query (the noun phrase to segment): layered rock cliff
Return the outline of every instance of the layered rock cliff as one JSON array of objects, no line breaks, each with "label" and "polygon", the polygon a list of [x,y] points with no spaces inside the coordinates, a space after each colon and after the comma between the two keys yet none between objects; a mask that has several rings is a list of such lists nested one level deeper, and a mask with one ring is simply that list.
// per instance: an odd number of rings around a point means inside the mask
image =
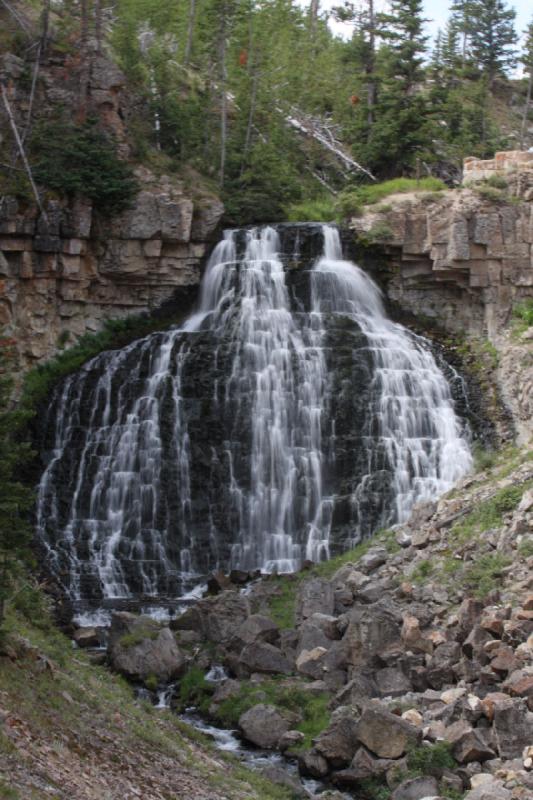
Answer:
[{"label": "layered rock cliff", "polygon": [[495,351],[498,363],[493,376],[498,382],[501,394],[511,410],[519,440],[527,442],[533,428],[533,343],[530,329],[519,338],[511,335],[510,325],[514,308],[533,296],[533,169],[510,162],[499,176],[499,188],[484,181],[459,189],[433,193],[421,192],[391,196],[381,206],[369,206],[363,216],[352,219],[351,228],[367,253],[369,243],[374,268],[378,271],[388,297],[403,312],[417,316],[451,334],[490,342]]},{"label": "layered rock cliff", "polygon": [[[155,309],[179,291],[190,299],[187,288],[198,286],[202,259],[224,209],[221,203],[195,172],[165,175],[158,163],[158,173],[140,165],[134,171],[140,189],[129,210],[111,218],[104,218],[83,195],[64,200],[42,192],[43,214],[36,204],[14,197],[0,185],[0,329],[14,340],[21,370],[52,356],[58,349],[86,332],[98,332],[106,320]],[[54,119],[59,109],[72,109],[74,120],[96,117],[100,129],[113,137],[120,157],[132,161],[131,129],[133,117],[144,112],[119,68],[91,42],[86,53],[78,58],[53,51],[42,57],[39,65],[27,63],[11,52],[0,57],[0,78],[6,89],[9,107],[21,131],[30,125],[29,119]],[[0,139],[10,148],[10,127],[5,105],[0,111]],[[29,68],[36,77],[34,97],[26,75]],[[21,170],[22,163],[14,158],[10,170]]]}]

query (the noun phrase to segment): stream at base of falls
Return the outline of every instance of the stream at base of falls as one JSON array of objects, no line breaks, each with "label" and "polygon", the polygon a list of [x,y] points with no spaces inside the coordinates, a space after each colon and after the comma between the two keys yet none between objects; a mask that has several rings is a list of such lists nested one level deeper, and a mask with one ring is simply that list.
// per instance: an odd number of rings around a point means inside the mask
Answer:
[{"label": "stream at base of falls", "polygon": [[[306,791],[312,797],[333,788],[325,782],[311,778],[304,778],[299,775],[297,763],[294,758],[287,758],[275,751],[265,750],[246,744],[240,737],[238,731],[213,725],[195,708],[191,707],[182,712],[176,712],[182,721],[208,738],[218,750],[232,755],[248,767],[261,772],[269,767],[278,767]],[[154,693],[142,687],[136,689],[137,698],[152,702],[156,709],[172,710],[172,699],[177,687],[173,684]],[[214,684],[220,683],[228,677],[223,667],[212,667],[205,679]],[[353,800],[356,795],[335,790],[339,797],[343,797],[347,800]]]}]

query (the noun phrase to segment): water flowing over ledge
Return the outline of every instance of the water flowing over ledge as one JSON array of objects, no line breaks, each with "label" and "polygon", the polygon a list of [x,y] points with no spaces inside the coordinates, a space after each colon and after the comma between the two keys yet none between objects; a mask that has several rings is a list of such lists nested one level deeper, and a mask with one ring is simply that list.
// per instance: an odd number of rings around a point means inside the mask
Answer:
[{"label": "water flowing over ledge", "polygon": [[444,493],[471,465],[468,437],[454,409],[449,387],[426,342],[386,317],[378,288],[364,272],[343,258],[338,231],[333,226],[317,227],[323,249],[301,263],[302,242],[297,243],[297,252],[281,253],[280,232],[272,227],[227,232],[213,252],[204,277],[199,309],[181,328],[147,337],[121,350],[101,354],[59,386],[51,400],[45,427],[47,466],[39,489],[38,530],[53,569],[74,601],[139,596],[174,596],[216,567],[292,571],[306,558],[317,561],[349,546],[380,527],[405,520],[413,504]]}]

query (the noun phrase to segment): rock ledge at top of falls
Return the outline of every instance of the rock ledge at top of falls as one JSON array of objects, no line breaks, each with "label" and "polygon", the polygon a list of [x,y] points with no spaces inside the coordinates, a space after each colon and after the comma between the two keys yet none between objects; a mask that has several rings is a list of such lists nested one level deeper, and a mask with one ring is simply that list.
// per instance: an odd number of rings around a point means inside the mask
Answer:
[{"label": "rock ledge at top of falls", "polygon": [[360,240],[374,242],[386,255],[387,296],[407,312],[433,320],[448,332],[464,332],[496,339],[508,322],[513,306],[527,297],[533,297],[533,170],[521,170],[505,175],[508,186],[506,193],[493,190],[495,197],[488,197],[474,184],[464,188],[439,192],[419,192],[391,195],[381,204],[366,207],[363,215],[350,220],[350,227]]}]

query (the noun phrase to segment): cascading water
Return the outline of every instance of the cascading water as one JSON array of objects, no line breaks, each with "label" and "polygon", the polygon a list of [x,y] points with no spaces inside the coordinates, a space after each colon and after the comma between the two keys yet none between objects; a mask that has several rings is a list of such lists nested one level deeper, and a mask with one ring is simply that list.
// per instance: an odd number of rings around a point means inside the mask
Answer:
[{"label": "cascading water", "polygon": [[338,231],[324,226],[322,256],[312,259],[308,269],[288,269],[281,254],[280,231],[269,228],[227,232],[214,251],[204,277],[199,311],[179,329],[152,335],[123,349],[98,356],[58,388],[49,408],[45,434],[48,463],[39,488],[38,529],[53,568],[74,600],[178,594],[189,584],[215,567],[291,571],[305,558],[319,560],[387,524],[404,520],[413,504],[443,492],[470,467],[469,448],[446,381],[425,341],[386,318],[377,287],[357,266],[343,260]]}]

